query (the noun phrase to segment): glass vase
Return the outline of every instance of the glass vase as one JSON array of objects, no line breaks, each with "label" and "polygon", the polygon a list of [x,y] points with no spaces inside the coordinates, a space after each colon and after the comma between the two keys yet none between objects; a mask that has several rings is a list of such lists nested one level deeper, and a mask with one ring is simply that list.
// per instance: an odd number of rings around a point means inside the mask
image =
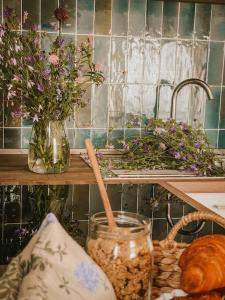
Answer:
[{"label": "glass vase", "polygon": [[150,220],[143,216],[133,213],[118,211],[114,211],[113,213],[117,226],[115,229],[111,229],[108,225],[108,221],[104,212],[93,215],[90,220],[90,228],[87,243],[87,249],[88,253],[93,259],[103,270],[107,275],[113,286],[118,300],[150,300],[151,294],[151,282],[153,270],[153,245],[150,236],[151,227]]},{"label": "glass vase", "polygon": [[28,157],[28,167],[32,172],[44,174],[45,173],[61,173],[65,172],[68,168],[70,163],[70,149],[69,144],[64,125],[64,121],[48,121],[48,122],[40,120],[40,121],[34,123],[32,131],[29,150]]}]

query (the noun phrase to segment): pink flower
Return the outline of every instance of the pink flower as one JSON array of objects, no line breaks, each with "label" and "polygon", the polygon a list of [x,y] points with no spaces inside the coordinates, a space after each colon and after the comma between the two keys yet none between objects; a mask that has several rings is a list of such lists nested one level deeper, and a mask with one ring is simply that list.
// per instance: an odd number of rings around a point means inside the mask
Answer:
[{"label": "pink flower", "polygon": [[166,150],[167,147],[166,146],[164,143],[160,143],[159,145],[162,150]]},{"label": "pink flower", "polygon": [[17,65],[17,62],[15,58],[11,58],[10,63],[13,65]]},{"label": "pink flower", "polygon": [[51,54],[49,57],[49,62],[54,65],[58,65],[59,61],[59,57],[55,54]]},{"label": "pink flower", "polygon": [[86,79],[84,76],[80,76],[76,78],[76,82],[79,83],[83,83],[87,80]]},{"label": "pink flower", "polygon": [[98,72],[103,72],[104,70],[104,66],[101,64],[95,64],[95,70]]}]

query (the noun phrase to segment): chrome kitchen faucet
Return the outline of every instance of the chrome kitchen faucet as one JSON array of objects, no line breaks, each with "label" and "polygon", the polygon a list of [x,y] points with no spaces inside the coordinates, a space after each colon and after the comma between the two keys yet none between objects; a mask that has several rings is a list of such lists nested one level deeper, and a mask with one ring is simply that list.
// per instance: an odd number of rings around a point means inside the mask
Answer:
[{"label": "chrome kitchen faucet", "polygon": [[209,86],[206,82],[196,78],[189,78],[191,79],[187,79],[179,83],[175,88],[172,95],[171,102],[170,118],[175,119],[176,117],[176,111],[177,97],[180,90],[185,86],[191,84],[197,85],[202,87],[205,91],[207,95],[209,100],[214,100],[214,98],[211,90]]}]

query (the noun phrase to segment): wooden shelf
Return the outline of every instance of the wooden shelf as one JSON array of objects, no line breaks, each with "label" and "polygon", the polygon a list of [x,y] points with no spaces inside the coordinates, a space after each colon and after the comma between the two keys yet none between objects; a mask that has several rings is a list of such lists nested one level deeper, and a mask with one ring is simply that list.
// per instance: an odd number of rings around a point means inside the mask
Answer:
[{"label": "wooden shelf", "polygon": [[[87,184],[96,184],[95,178],[91,168],[81,159],[79,155],[75,154],[71,154],[71,165],[68,171],[64,173],[60,174],[37,174],[29,171],[27,165],[27,154],[21,154],[15,153],[13,154],[0,154],[0,185],[54,185]],[[224,177],[162,177],[156,176],[157,177],[121,178],[117,177],[111,178],[105,178],[104,181],[107,184],[162,184],[169,181],[175,182],[184,181],[190,182],[203,181],[221,181],[225,182]]]}]

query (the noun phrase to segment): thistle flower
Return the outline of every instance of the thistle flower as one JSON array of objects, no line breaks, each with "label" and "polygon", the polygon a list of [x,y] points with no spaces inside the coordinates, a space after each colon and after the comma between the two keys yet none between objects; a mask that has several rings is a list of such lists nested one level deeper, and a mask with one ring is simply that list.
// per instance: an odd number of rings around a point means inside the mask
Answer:
[{"label": "thistle flower", "polygon": [[51,54],[49,57],[49,62],[53,65],[58,65],[59,61],[59,57],[55,54]]},{"label": "thistle flower", "polygon": [[68,12],[65,8],[61,7],[57,8],[56,8],[54,12],[54,14],[57,20],[63,23],[64,22],[70,18],[68,17],[70,17]]}]

